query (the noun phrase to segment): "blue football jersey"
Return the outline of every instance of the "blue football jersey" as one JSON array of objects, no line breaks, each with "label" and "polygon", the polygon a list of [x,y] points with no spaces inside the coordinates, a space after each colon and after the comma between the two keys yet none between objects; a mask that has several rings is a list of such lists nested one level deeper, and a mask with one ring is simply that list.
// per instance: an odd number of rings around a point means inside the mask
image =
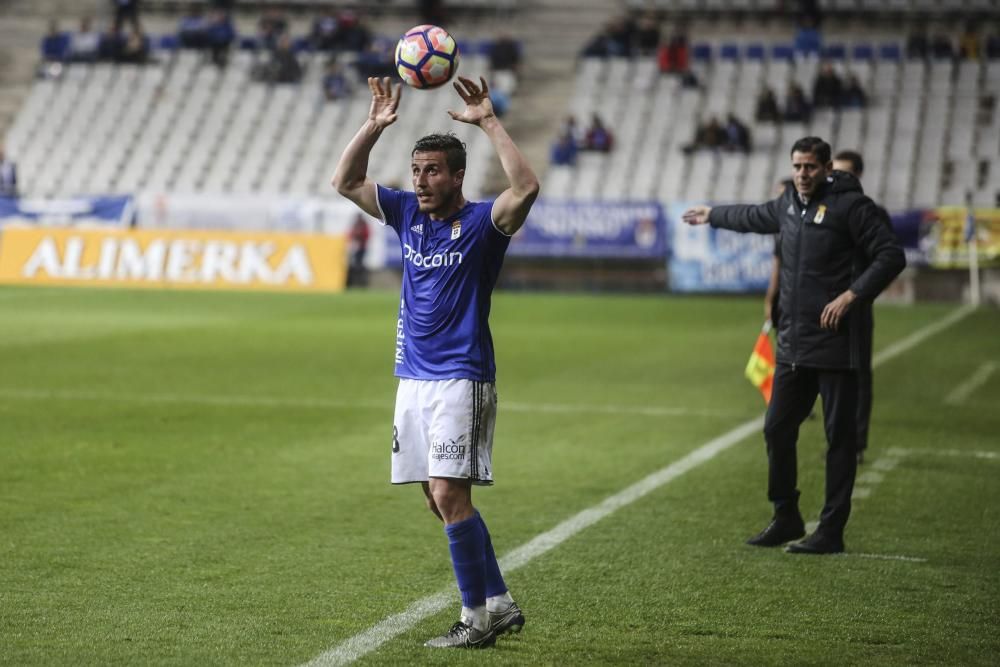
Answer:
[{"label": "blue football jersey", "polygon": [[488,322],[492,295],[510,239],[496,228],[491,219],[492,202],[468,202],[459,212],[444,220],[435,220],[420,211],[416,194],[377,186],[377,199],[383,221],[398,232],[402,251],[403,277],[395,346],[395,376],[423,380],[462,379],[487,382],[495,382],[495,361],[493,344]]}]

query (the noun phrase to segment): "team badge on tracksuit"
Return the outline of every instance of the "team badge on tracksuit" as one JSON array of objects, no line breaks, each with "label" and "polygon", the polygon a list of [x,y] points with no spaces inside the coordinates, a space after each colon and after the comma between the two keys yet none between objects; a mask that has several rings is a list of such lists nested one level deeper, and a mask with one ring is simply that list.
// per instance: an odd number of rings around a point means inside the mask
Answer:
[{"label": "team badge on tracksuit", "polygon": [[460,238],[461,232],[461,220],[457,220],[452,223],[451,232],[451,240],[455,240]]},{"label": "team badge on tracksuit", "polygon": [[821,204],[818,208],[813,220],[814,223],[818,224],[822,223],[824,218],[827,207]]}]

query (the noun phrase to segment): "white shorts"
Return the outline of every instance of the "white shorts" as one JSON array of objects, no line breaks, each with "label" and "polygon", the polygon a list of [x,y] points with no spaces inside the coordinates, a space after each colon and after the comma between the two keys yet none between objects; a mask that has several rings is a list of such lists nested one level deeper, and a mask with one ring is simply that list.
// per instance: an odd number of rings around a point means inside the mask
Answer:
[{"label": "white shorts", "polygon": [[393,430],[391,480],[393,484],[425,482],[432,478],[467,479],[478,485],[493,484],[491,459],[497,400],[495,384],[461,379],[432,381],[426,380],[400,379],[397,392]]}]

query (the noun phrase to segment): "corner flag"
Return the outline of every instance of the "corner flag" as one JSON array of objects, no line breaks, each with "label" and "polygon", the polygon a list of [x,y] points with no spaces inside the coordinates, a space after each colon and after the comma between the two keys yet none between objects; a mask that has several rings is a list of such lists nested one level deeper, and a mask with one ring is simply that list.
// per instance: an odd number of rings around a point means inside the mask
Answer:
[{"label": "corner flag", "polygon": [[768,320],[764,325],[759,335],[745,370],[745,375],[751,383],[760,390],[766,402],[770,403],[772,388],[772,384],[776,365],[775,356],[769,336],[771,324]]}]

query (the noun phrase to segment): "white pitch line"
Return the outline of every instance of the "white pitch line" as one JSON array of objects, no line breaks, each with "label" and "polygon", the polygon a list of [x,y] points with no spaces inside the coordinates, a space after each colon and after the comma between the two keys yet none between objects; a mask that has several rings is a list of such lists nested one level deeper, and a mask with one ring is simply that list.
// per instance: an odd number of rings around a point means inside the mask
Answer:
[{"label": "white pitch line", "polygon": [[928,559],[920,557],[916,557],[901,555],[860,553],[849,552],[838,555],[849,557],[856,557],[870,559],[887,560],[908,562],[925,563]]},{"label": "white pitch line", "polygon": [[866,471],[859,475],[857,479],[857,483],[877,485],[882,482],[884,478],[883,474],[873,471]]},{"label": "white pitch line", "polygon": [[922,448],[892,448],[903,453],[908,454],[928,455],[954,457],[964,457],[988,460],[1000,460],[1000,452],[996,451],[970,450],[946,449]]},{"label": "white pitch line", "polygon": [[[743,424],[699,447],[682,458],[599,503],[580,512],[500,558],[499,565],[505,574],[517,569],[561,544],[586,528],[623,507],[630,504],[728,449],[763,427],[763,417],[758,417]],[[444,590],[419,600],[409,606],[404,612],[387,618],[305,663],[309,667],[326,667],[348,664],[373,651],[389,640],[409,630],[425,618],[454,603],[455,590],[453,585]]]},{"label": "white pitch line", "polygon": [[[391,410],[391,399],[378,401],[370,400],[345,401],[322,398],[211,394],[115,393],[111,392],[67,390],[40,390],[0,387],[0,397],[15,400],[69,400],[123,402],[156,404],[160,403],[249,407],[265,407],[335,409],[362,409]],[[500,401],[499,411],[523,412],[585,414],[621,414],[654,417],[729,417],[740,414],[736,411],[717,410],[676,406],[651,406],[592,404],[537,404]]]},{"label": "white pitch line", "polygon": [[878,366],[900,355],[927,339],[963,319],[974,311],[976,307],[969,305],[965,305],[953,311],[943,319],[920,329],[905,337],[891,344],[874,355],[872,365]]},{"label": "white pitch line", "polygon": [[997,364],[991,361],[982,364],[976,370],[966,381],[959,385],[945,397],[944,402],[950,405],[962,405],[970,395],[987,382],[989,378],[996,369]]},{"label": "white pitch line", "polygon": [[[712,459],[763,427],[763,416],[748,421],[697,448],[682,458],[596,505],[584,510],[498,559],[502,570],[509,573],[554,548],[591,525],[664,485],[688,471]],[[391,639],[407,631],[426,618],[453,603],[455,596],[454,585],[416,601],[401,613],[386,618],[364,631],[327,650],[306,663],[304,667],[324,667],[348,664],[375,650]],[[887,348],[873,359],[873,367],[906,351],[969,314],[974,308],[964,306],[942,320],[917,331]],[[877,555],[859,555],[863,557],[880,557]],[[891,557],[898,560],[910,557]]]}]

